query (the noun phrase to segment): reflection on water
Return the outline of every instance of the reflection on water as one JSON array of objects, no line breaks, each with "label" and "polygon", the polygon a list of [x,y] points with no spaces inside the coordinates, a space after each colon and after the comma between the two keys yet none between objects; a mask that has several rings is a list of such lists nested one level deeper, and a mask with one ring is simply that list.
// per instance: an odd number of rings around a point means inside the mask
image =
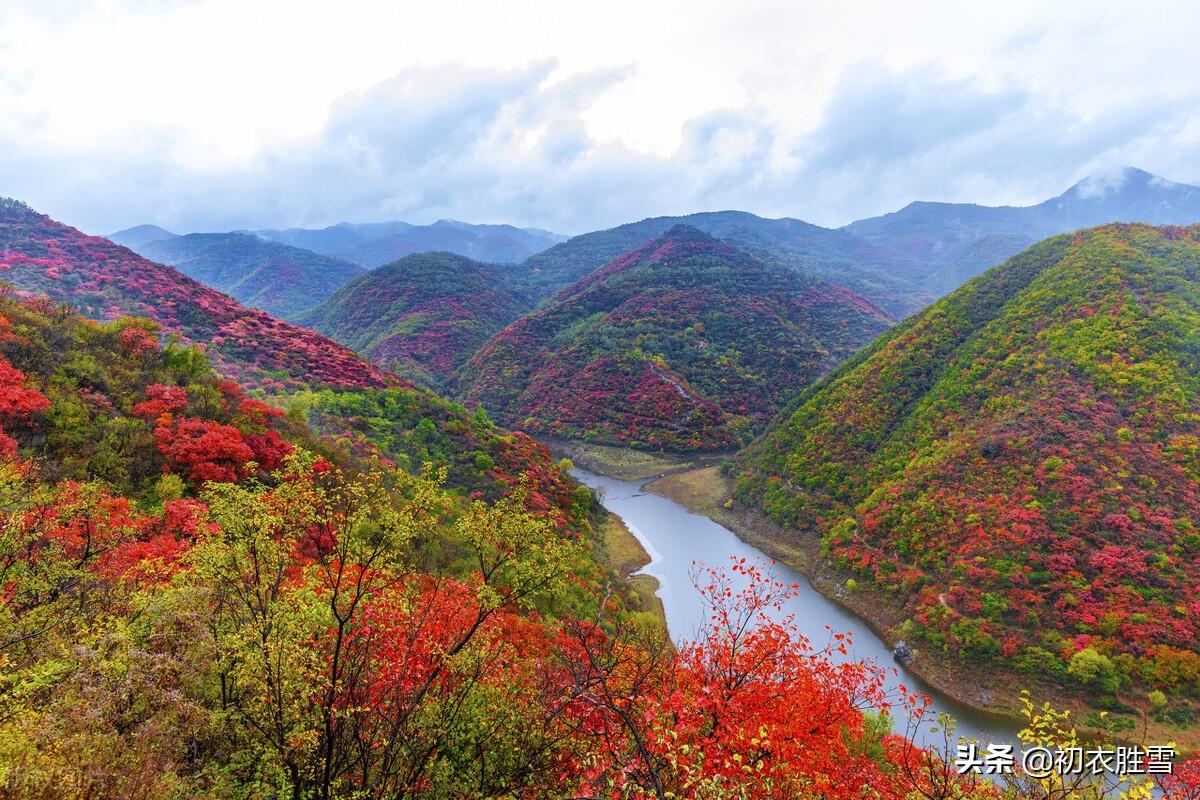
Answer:
[{"label": "reflection on water", "polygon": [[[573,473],[579,481],[600,492],[605,507],[622,518],[650,556],[651,562],[640,571],[657,579],[671,637],[679,643],[693,637],[705,620],[705,608],[692,579],[696,564],[719,566],[729,564],[731,557],[769,561],[767,556],[709,518],[692,513],[673,501],[641,489],[640,483],[617,480],[576,468]],[[852,634],[849,659],[872,661],[889,669],[888,688],[896,688],[900,683],[931,695],[933,714],[942,710],[958,720],[957,734],[979,739],[1015,744],[1018,725],[1008,720],[977,712],[933,690],[895,661],[891,652],[865,622],[814,590],[804,575],[778,563],[772,568],[776,579],[799,585],[798,594],[784,610],[793,616],[799,631],[818,647],[828,642],[832,632]],[[940,735],[930,735],[928,722],[916,737],[919,742],[931,744],[941,740]],[[896,719],[896,729],[905,733],[905,721]]]}]

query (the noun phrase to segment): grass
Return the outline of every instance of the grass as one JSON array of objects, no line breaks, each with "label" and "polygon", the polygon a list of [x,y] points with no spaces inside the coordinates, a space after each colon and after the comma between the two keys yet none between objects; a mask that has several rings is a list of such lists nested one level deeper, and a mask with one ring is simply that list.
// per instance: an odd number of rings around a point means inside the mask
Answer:
[{"label": "grass", "polygon": [[639,451],[627,448],[571,441],[560,441],[551,443],[555,452],[564,455],[581,468],[621,480],[639,481],[644,480],[686,467],[690,463],[686,459],[668,454]]},{"label": "grass", "polygon": [[635,592],[641,605],[640,610],[652,614],[666,627],[665,614],[660,598],[656,595],[660,583],[653,576],[642,574],[632,574],[650,562],[650,558],[641,544],[617,515],[608,512],[601,530],[606,565],[615,571],[628,582]]}]

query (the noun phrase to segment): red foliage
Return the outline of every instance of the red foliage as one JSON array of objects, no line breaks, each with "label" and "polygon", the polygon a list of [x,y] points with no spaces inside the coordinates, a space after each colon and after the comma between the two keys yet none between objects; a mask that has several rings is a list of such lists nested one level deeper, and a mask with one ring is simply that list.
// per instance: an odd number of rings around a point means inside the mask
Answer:
[{"label": "red foliage", "polygon": [[[698,643],[686,645],[660,665],[641,668],[636,653],[621,653],[596,626],[582,626],[563,644],[568,662],[586,667],[573,670],[578,698],[569,706],[581,733],[599,748],[599,755],[568,769],[582,796],[607,796],[614,786],[637,785],[631,796],[649,796],[665,790],[690,797],[702,782],[717,782],[731,797],[764,798],[803,796],[858,798],[877,791],[882,796],[904,796],[903,779],[891,774],[861,746],[868,731],[862,711],[868,708],[889,709],[880,668],[860,663],[835,663],[833,653],[845,654],[848,639],[838,635],[829,648],[814,651],[789,620],[773,621],[766,615],[779,609],[795,589],[768,578],[759,567],[742,561],[733,564],[733,572],[750,580],[746,590],[733,591],[727,573],[709,569],[710,583],[702,589],[713,610],[708,627]],[[894,754],[919,752],[900,737],[886,735],[880,744]],[[920,706],[918,697],[899,697],[913,712]],[[597,668],[606,659],[613,669]]]},{"label": "red foliage", "polygon": [[1200,757],[1195,757],[1175,766],[1172,774],[1164,776],[1160,779],[1159,784],[1163,792],[1163,800],[1200,800]]},{"label": "red foliage", "polygon": [[188,401],[186,390],[182,387],[154,384],[146,388],[146,394],[150,399],[135,405],[132,412],[137,416],[147,420],[153,420],[164,414],[177,412],[187,407]]},{"label": "red foliage", "polygon": [[[219,370],[250,384],[279,388],[316,383],[340,387],[382,386],[394,382],[347,348],[317,333],[276,319],[261,310],[246,308],[228,296],[207,287],[169,267],[151,262],[105,239],[91,236],[14,203],[0,208],[0,269],[6,270],[5,279],[20,288],[74,304],[86,315],[100,320],[132,315],[152,319],[166,332],[179,334],[191,342],[210,345],[207,351]],[[121,343],[135,352],[154,346],[152,336],[126,329]]]},{"label": "red foliage", "polygon": [[186,417],[176,420],[166,415],[160,419],[155,431],[156,444],[171,469],[178,471],[197,483],[209,481],[226,482],[236,481],[243,476],[246,464],[255,459],[255,453],[247,444],[241,432],[235,427],[211,421]]}]

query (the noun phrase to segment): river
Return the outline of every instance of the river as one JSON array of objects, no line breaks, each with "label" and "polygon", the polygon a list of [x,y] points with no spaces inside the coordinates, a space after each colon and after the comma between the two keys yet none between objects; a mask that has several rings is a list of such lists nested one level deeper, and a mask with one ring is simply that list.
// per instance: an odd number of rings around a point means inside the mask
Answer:
[{"label": "river", "polygon": [[[733,532],[706,517],[692,513],[674,501],[642,489],[641,483],[610,478],[580,469],[572,471],[578,480],[597,491],[605,507],[622,518],[652,559],[640,572],[657,578],[670,636],[678,643],[693,638],[705,619],[705,608],[692,579],[696,563],[712,566],[729,565],[731,557],[770,562],[763,552],[739,539]],[[816,591],[804,575],[780,563],[771,568],[777,579],[799,585],[798,594],[783,611],[792,615],[799,630],[816,647],[829,641],[831,632],[851,634],[850,660],[870,660],[888,669],[887,685],[892,689],[903,683],[911,690],[924,692],[932,698],[932,713],[945,712],[957,720],[957,734],[976,739],[1016,745],[1018,724],[1005,718],[979,712],[936,691],[895,661],[889,648],[864,621]],[[928,721],[913,735],[904,719],[893,720],[897,731],[912,736],[919,744],[936,745],[943,741],[942,734],[930,734]]]}]

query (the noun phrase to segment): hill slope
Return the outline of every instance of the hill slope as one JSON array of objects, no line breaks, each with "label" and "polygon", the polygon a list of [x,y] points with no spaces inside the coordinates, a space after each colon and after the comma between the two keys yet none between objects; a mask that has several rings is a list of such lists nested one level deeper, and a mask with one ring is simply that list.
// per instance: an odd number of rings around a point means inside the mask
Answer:
[{"label": "hill slope", "polygon": [[831,230],[793,219],[766,219],[741,211],[703,212],[684,216],[651,218],[601,231],[582,234],[527,259],[517,274],[536,296],[547,297],[578,280],[604,264],[681,224],[690,226],[763,259],[790,266],[854,290],[897,317],[906,315],[934,299],[901,276],[903,263],[888,252],[844,231]]},{"label": "hill slope", "polygon": [[388,370],[427,385],[440,386],[489,337],[531,307],[527,299],[504,287],[504,276],[494,268],[462,256],[446,253],[415,254],[369,272],[341,289],[325,303],[296,320],[330,336]]},{"label": "hill slope", "polygon": [[356,264],[242,233],[195,233],[130,247],[151,260],[171,266],[206,285],[228,294],[245,304],[283,318],[290,318],[323,302],[342,286],[366,272]]},{"label": "hill slope", "polygon": [[807,278],[793,269],[766,262],[686,226],[676,226],[661,237],[630,251],[561,293],[551,305],[522,318],[494,336],[456,376],[467,404],[480,403],[505,421],[539,433],[649,447],[688,450],[719,449],[737,444],[748,430],[773,415],[782,399],[804,386],[888,326],[888,317],[862,298],[842,288]]},{"label": "hill slope", "polygon": [[939,296],[958,287],[971,277],[1017,253],[1045,237],[1111,222],[1143,222],[1153,224],[1193,224],[1200,221],[1200,188],[1165,180],[1141,170],[1128,167],[1089,176],[1058,196],[1030,207],[992,207],[970,204],[915,202],[896,212],[855,222],[842,229],[877,247],[888,250],[912,262],[903,273],[924,290]]},{"label": "hill slope", "polygon": [[281,321],[264,312],[246,308],[228,296],[207,287],[169,267],[148,260],[104,238],[90,236],[40,214],[16,201],[0,199],[0,278],[20,289],[72,304],[89,318],[107,320],[126,315],[147,317],[159,323],[166,332],[179,334],[191,342],[203,345],[220,371],[246,384],[271,388],[315,384],[343,387],[382,386],[389,382],[385,376],[350,350],[314,332]]},{"label": "hill slope", "polygon": [[441,220],[430,225],[414,225],[403,222],[357,224],[345,223],[318,230],[297,228],[281,230],[263,230],[256,232],[262,237],[357,263],[369,268],[374,268],[415,253],[444,251],[486,262],[499,263],[518,262],[563,240],[563,236],[535,229],[524,229],[509,225],[472,224],[452,220]]},{"label": "hill slope", "polygon": [[1087,686],[1094,696],[1109,695],[1130,680],[1200,697],[1200,600],[1200,327],[1200,227],[1158,229],[1142,225],[1111,225],[1047,240],[983,275],[899,326],[805,393],[738,460],[737,498],[798,531],[817,530],[834,561],[891,593],[911,617],[900,634],[923,637],[930,646]]}]

